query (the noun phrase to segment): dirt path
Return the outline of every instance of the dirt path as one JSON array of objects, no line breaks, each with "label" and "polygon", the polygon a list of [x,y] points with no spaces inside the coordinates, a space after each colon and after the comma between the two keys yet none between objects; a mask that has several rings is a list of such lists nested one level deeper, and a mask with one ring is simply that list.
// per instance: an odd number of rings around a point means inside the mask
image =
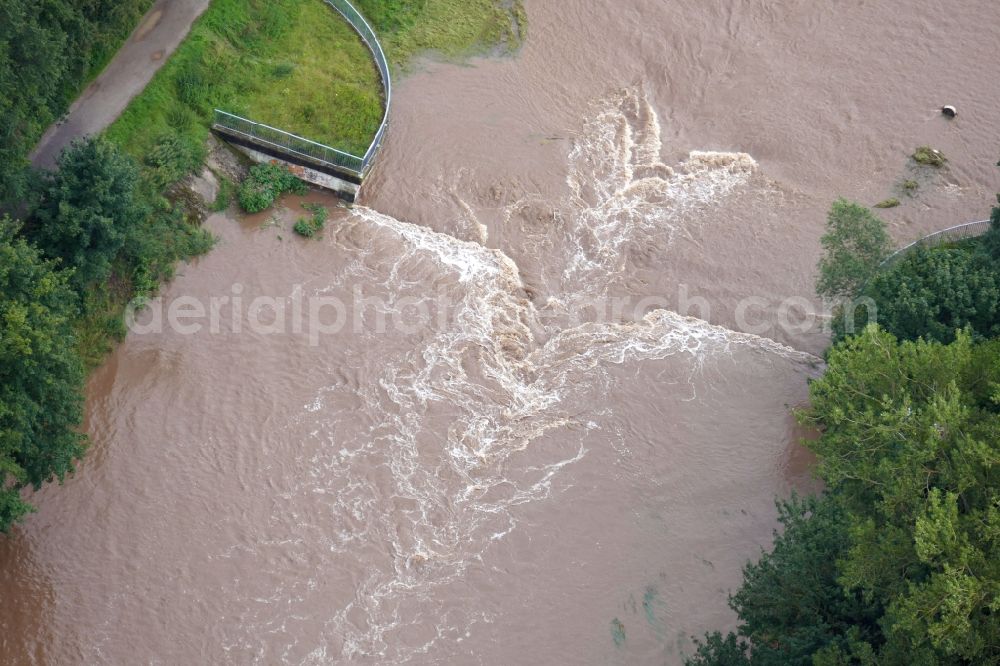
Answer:
[{"label": "dirt path", "polygon": [[187,34],[192,24],[209,5],[209,0],[157,0],[135,31],[104,70],[73,104],[63,122],[55,124],[48,129],[31,155],[31,163],[37,167],[53,167],[61,150],[75,138],[97,133],[107,127],[121,114],[133,97],[140,93]]}]

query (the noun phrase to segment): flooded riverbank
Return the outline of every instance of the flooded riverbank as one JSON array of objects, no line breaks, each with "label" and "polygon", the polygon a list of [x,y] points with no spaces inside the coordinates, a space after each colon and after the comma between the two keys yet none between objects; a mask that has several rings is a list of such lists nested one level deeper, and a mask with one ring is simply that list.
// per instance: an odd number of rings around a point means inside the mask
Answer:
[{"label": "flooded riverbank", "polygon": [[[361,207],[333,212],[322,240],[306,242],[290,231],[301,210],[296,196],[275,216],[210,218],[221,245],[164,289],[164,303],[222,301],[218,326],[134,333],[91,379],[87,414],[93,448],[65,487],[35,494],[39,511],[0,546],[1,660],[34,663],[332,663],[679,663],[692,634],[733,625],[725,596],[740,581],[740,566],[770,542],[775,497],[812,484],[790,408],[802,403],[826,340],[811,284],[825,210],[838,194],[874,203],[912,174],[905,158],[915,145],[934,144],[952,159],[948,171],[922,174],[919,196],[885,215],[899,241],[983,214],[995,191],[997,66],[961,45],[996,41],[1000,8],[972,0],[959,12],[944,6],[818,8],[800,3],[598,2],[549,3],[529,1],[530,35],[518,58],[459,66],[428,63],[397,86],[392,129]],[[290,315],[295,301],[329,304],[321,318],[296,329]],[[962,114],[950,124],[935,109],[955,102]],[[336,201],[317,193],[308,198],[334,209]]]}]

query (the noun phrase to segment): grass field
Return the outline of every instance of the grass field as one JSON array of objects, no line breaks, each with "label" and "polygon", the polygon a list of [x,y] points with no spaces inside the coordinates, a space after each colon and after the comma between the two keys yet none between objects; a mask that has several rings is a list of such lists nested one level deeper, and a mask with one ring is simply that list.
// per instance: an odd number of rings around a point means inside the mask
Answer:
[{"label": "grass field", "polygon": [[220,108],[347,151],[363,154],[378,127],[382,113],[381,84],[367,48],[349,25],[321,0],[214,0],[186,39],[148,87],[129,106],[121,118],[107,130],[107,136],[141,160],[164,135],[177,134],[197,153],[207,137],[213,109]]}]

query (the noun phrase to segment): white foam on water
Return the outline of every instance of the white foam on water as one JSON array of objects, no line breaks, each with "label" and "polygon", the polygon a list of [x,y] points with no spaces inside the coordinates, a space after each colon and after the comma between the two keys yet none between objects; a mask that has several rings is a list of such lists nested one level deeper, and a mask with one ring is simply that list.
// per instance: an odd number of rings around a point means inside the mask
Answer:
[{"label": "white foam on water", "polygon": [[[650,247],[670,248],[678,234],[687,234],[702,224],[711,224],[723,218],[713,214],[729,195],[746,188],[757,170],[757,162],[747,153],[694,151],[675,168],[662,162],[661,127],[656,113],[641,90],[626,89],[598,102],[594,116],[587,120],[568,157],[569,171],[566,180],[571,194],[559,202],[543,202],[564,229],[555,249],[565,255],[560,275],[545,278],[545,285],[555,301],[569,307],[582,298],[604,295],[612,281],[627,273],[631,255],[647,252]],[[531,213],[541,202],[530,195],[506,209],[506,224]]]},{"label": "white foam on water", "polygon": [[[314,472],[290,493],[322,498],[330,524],[303,528],[303,536],[326,535],[331,570],[347,561],[362,569],[353,599],[331,613],[325,633],[330,643],[312,650],[306,663],[319,663],[334,655],[399,664],[432,651],[440,640],[460,640],[476,624],[492,621],[486,609],[443,607],[434,590],[461,580],[471,567],[481,565],[489,548],[517,527],[518,505],[545,499],[561,488],[562,472],[588,454],[583,442],[587,432],[600,428],[597,414],[575,415],[574,398],[594,386],[614,387],[608,369],[615,365],[673,358],[688,362],[692,376],[708,363],[745,349],[809,367],[819,359],[765,338],[739,333],[660,309],[637,321],[586,324],[557,330],[543,343],[536,339],[537,315],[525,293],[516,264],[502,252],[358,207],[350,224],[362,225],[373,242],[361,244],[353,277],[366,280],[373,269],[385,276],[384,286],[396,295],[419,294],[421,283],[412,276],[435,274],[454,310],[447,326],[423,332],[412,349],[386,358],[377,380],[356,386],[323,386],[299,417],[315,424],[313,437],[322,444],[307,465]],[[569,183],[574,204],[572,232],[579,239],[563,269],[567,284],[580,285],[567,299],[604,287],[610,276],[623,271],[627,246],[654,233],[669,238],[682,228],[685,215],[746,184],[756,164],[743,154],[694,153],[675,170],[660,163],[660,131],[656,115],[635,92],[619,94],[591,121],[571,153]],[[270,603],[280,616],[319,593],[301,587]],[[338,413],[337,399],[349,395],[361,404],[367,427],[350,426],[358,415]],[[434,633],[415,646],[393,638],[396,632],[415,626]],[[389,258],[373,255],[378,242],[390,243],[400,251]],[[261,633],[277,630],[275,618],[258,618],[253,629]],[[543,437],[558,429],[558,438]]]}]

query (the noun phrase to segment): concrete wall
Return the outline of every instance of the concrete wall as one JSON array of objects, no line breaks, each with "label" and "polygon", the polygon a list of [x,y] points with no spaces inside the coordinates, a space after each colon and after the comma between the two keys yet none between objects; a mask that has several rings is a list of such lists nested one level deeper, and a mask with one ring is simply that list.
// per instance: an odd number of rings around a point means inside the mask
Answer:
[{"label": "concrete wall", "polygon": [[233,144],[238,149],[248,156],[255,162],[263,164],[278,164],[286,168],[302,180],[313,185],[332,191],[341,198],[351,203],[355,201],[360,189],[359,185],[326,173],[321,172],[311,168],[286,162],[246,146]]}]

